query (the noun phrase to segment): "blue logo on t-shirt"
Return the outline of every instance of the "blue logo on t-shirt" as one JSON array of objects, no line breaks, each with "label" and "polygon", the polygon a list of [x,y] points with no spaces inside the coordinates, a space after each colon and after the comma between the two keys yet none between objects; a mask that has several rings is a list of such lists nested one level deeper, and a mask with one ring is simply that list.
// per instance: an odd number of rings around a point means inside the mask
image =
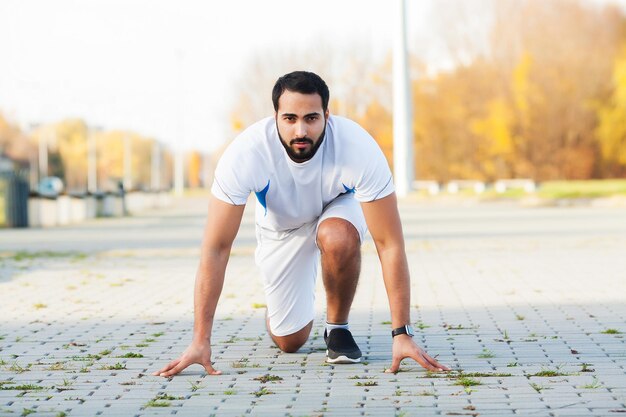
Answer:
[{"label": "blue logo on t-shirt", "polygon": [[346,193],[355,193],[355,187],[350,188],[344,184],[342,182],[342,184],[344,188]]},{"label": "blue logo on t-shirt", "polygon": [[268,180],[268,182],[264,189],[258,192],[254,192],[259,202],[263,207],[265,210],[265,214],[263,215],[267,215],[267,210],[266,195],[269,189],[270,185],[270,180]]}]

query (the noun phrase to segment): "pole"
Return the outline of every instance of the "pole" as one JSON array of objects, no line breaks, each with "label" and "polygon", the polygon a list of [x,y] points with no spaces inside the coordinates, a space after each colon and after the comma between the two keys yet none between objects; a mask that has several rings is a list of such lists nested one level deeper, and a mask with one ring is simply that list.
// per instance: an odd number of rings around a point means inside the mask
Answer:
[{"label": "pole", "polygon": [[40,183],[43,178],[48,177],[48,142],[49,128],[40,130],[38,145],[38,163],[39,173],[38,177]]},{"label": "pole", "polygon": [[98,188],[97,183],[97,169],[96,140],[95,131],[99,129],[96,128],[88,128],[88,146],[87,153],[88,151],[87,159],[87,190],[90,195],[96,193]]},{"label": "pole", "polygon": [[175,179],[175,196],[182,196],[184,188],[184,154],[182,150],[178,150],[175,154],[174,166],[175,174],[174,181]]},{"label": "pole", "polygon": [[124,172],[123,187],[125,191],[130,191],[132,187],[132,145],[131,138],[129,133],[125,133],[124,138],[124,151],[123,158]]},{"label": "pole", "polygon": [[404,197],[409,193],[414,177],[414,167],[413,163],[414,157],[413,146],[411,90],[408,67],[406,32],[406,7],[405,0],[395,0],[396,6],[396,29],[393,52],[393,125],[394,145],[393,149],[394,169],[394,177],[397,196]]},{"label": "pole", "polygon": [[151,171],[151,187],[152,191],[160,191],[160,157],[161,159],[160,150],[160,146],[158,142],[154,141],[152,146]]}]

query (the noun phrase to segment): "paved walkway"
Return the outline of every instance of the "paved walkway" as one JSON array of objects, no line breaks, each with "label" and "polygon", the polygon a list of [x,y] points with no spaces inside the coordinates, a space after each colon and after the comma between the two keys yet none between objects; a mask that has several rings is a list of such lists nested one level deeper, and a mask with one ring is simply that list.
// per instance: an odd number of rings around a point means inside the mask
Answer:
[{"label": "paved walkway", "polygon": [[496,204],[443,205],[405,202],[401,206],[413,279],[412,318],[419,330],[418,341],[433,355],[457,371],[450,374],[430,374],[408,361],[397,375],[382,373],[390,363],[389,313],[377,258],[371,241],[364,244],[363,272],[351,318],[351,327],[365,355],[364,364],[327,366],[321,334],[325,308],[322,287],[318,285],[317,317],[312,338],[297,354],[282,354],[273,346],[264,329],[264,298],[253,261],[253,218],[247,213],[230,262],[213,335],[215,365],[225,375],[209,378],[198,365],[169,380],[149,375],[179,354],[190,340],[192,324],[192,290],[206,202],[197,199],[184,201],[171,210],[123,219],[98,220],[83,225],[49,230],[0,230],[0,414],[65,416],[202,415],[333,416],[372,415],[425,416],[436,415],[613,416],[626,411],[626,209],[526,208]]}]

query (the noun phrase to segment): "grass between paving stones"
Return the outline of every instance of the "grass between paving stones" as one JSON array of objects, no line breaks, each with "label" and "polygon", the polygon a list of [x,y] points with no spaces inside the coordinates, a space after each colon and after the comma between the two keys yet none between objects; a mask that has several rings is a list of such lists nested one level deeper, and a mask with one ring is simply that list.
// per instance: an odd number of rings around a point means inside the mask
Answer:
[{"label": "grass between paving stones", "polygon": [[125,370],[126,368],[126,364],[124,364],[117,362],[119,363],[117,363],[113,365],[104,365],[98,369],[102,370]]},{"label": "grass between paving stones", "polygon": [[142,358],[145,356],[139,353],[138,353],[129,352],[125,354],[120,356],[116,356],[116,358]]},{"label": "grass between paving stones", "polygon": [[19,374],[29,371],[32,364],[27,364],[26,367],[23,367],[16,362],[15,361],[12,365],[7,368],[10,371]]},{"label": "grass between paving stones", "polygon": [[262,382],[260,383],[275,382],[281,381],[284,379],[281,377],[276,375],[266,374],[265,375],[253,378],[253,380],[258,381]]},{"label": "grass between paving stones", "polygon": [[479,358],[493,358],[497,356],[491,351],[487,349],[483,349],[482,351],[483,352],[476,356]]},{"label": "grass between paving stones", "polygon": [[47,369],[51,371],[64,371],[69,369],[67,366],[66,362],[65,362],[59,361],[61,362],[56,362],[48,367]]},{"label": "grass between paving stones", "polygon": [[593,376],[593,380],[591,383],[580,386],[580,388],[587,389],[597,389],[602,387],[602,385],[599,381],[596,376]]},{"label": "grass between paving stones", "polygon": [[528,377],[553,377],[566,376],[570,376],[574,374],[562,372],[557,369],[558,370],[554,370],[543,368],[541,370],[533,374],[525,375]]},{"label": "grass between paving stones", "polygon": [[192,381],[188,381],[190,385],[190,388],[192,392],[195,392],[201,388],[202,388],[202,385],[196,382]]},{"label": "grass between paving stones", "polygon": [[[0,390],[6,390],[27,391],[33,391],[46,390],[50,388],[38,385],[33,384],[11,385],[6,385],[3,382],[1,386],[0,384]],[[13,383],[8,383],[11,384]]]},{"label": "grass between paving stones", "polygon": [[538,393],[542,393],[540,392],[547,389],[551,389],[550,387],[543,385],[542,385],[535,383],[529,383],[529,385]]},{"label": "grass between paving stones", "polygon": [[593,364],[585,363],[580,364],[581,368],[580,372],[595,372],[595,369],[589,367],[592,366],[593,366]]},{"label": "grass between paving stones", "polygon": [[231,362],[231,367],[236,369],[239,368],[245,368],[249,367],[254,368],[260,368],[261,366],[260,364],[256,363],[250,363],[248,358],[242,358],[237,361]]},{"label": "grass between paving stones", "polygon": [[378,382],[376,381],[367,381],[361,382],[363,381],[359,381],[355,383],[355,386],[362,386],[367,387],[374,386],[378,386]]},{"label": "grass between paving stones", "polygon": [[256,391],[250,393],[256,396],[257,398],[260,397],[264,395],[270,395],[275,393],[269,390],[265,387],[262,387],[262,388]]},{"label": "grass between paving stones", "polygon": [[156,396],[152,399],[147,402],[144,408],[155,407],[171,407],[171,401],[179,400],[183,400],[186,398],[183,396],[176,397],[163,393],[165,394],[160,394]]},{"label": "grass between paving stones", "polygon": [[475,386],[482,385],[481,381],[474,378],[462,376],[457,379],[453,384],[453,385],[457,385],[465,387],[470,387]]},{"label": "grass between paving stones", "polygon": [[604,334],[613,335],[616,334],[621,334],[621,331],[618,330],[613,328],[610,328],[605,330],[599,333]]},{"label": "grass between paving stones", "polygon": [[475,330],[479,328],[479,326],[466,326],[461,324],[455,325],[444,323],[442,327],[447,330]]}]

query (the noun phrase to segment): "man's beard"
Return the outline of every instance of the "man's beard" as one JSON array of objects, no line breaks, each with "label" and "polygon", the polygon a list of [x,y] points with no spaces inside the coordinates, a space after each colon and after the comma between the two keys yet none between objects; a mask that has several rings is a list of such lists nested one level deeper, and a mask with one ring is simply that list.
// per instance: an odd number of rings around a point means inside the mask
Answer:
[{"label": "man's beard", "polygon": [[[324,130],[321,134],[318,141],[314,145],[314,141],[308,137],[300,138],[291,140],[288,145],[283,139],[281,135],[277,124],[277,130],[280,141],[283,146],[291,159],[295,162],[301,163],[311,159],[316,153],[322,144],[325,137],[326,124]],[[312,147],[308,150],[300,150],[292,148],[292,146],[297,143],[308,143]]]}]

